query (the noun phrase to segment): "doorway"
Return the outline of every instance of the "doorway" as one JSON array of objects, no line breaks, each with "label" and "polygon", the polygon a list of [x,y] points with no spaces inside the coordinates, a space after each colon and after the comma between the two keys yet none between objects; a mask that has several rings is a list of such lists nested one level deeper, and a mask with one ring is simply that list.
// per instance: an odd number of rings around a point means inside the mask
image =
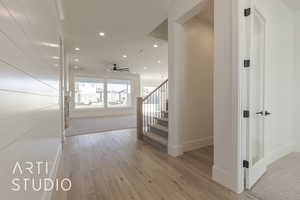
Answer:
[{"label": "doorway", "polygon": [[197,166],[201,166],[201,171],[204,176],[212,177],[212,172],[214,156],[213,125],[214,117],[213,119],[214,79],[214,1],[208,0],[203,2],[200,9],[193,13],[185,22],[181,24],[182,30],[181,34],[183,54],[184,61],[182,67],[184,72],[181,75],[181,83],[183,87],[181,99],[183,103],[181,112],[182,130],[182,150],[187,157],[192,155],[198,162]]}]

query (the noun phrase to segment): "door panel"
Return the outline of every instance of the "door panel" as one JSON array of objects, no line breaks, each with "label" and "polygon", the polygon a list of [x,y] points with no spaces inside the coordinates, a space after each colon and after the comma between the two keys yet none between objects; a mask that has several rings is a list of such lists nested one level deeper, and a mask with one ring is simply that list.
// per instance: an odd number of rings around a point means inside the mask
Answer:
[{"label": "door panel", "polygon": [[265,121],[264,117],[265,113],[265,21],[262,15],[255,9],[253,9],[254,11],[250,18],[251,22],[251,57],[252,65],[250,69],[249,90],[249,104],[250,114],[248,135],[247,144],[248,148],[247,155],[249,162],[249,169],[247,170],[246,185],[247,188],[250,189],[266,171],[265,152],[265,145],[264,141],[265,135]]}]

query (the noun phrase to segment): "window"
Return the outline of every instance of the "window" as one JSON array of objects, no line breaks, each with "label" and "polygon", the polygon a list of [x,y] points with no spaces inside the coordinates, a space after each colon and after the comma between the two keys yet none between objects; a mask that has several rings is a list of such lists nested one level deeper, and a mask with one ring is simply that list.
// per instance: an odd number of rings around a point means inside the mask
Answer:
[{"label": "window", "polygon": [[155,87],[145,87],[147,86],[143,87],[143,95],[144,97],[148,95],[157,88]]},{"label": "window", "polygon": [[84,78],[76,77],[75,80],[75,108],[103,108],[104,106],[104,82],[100,80],[96,79],[88,78]]},{"label": "window", "polygon": [[131,85],[129,80],[108,80],[107,83],[107,103],[109,108],[116,107],[127,107],[131,105]]},{"label": "window", "polygon": [[132,102],[131,81],[129,80],[104,80],[92,78],[75,77],[75,96],[74,94],[75,109],[90,108],[116,108],[127,107],[131,106]]}]

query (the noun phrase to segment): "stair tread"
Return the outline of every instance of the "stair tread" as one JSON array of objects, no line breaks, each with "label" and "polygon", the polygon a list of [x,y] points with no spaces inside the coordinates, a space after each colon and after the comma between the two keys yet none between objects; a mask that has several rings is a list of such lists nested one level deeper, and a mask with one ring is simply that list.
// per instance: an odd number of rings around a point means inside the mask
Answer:
[{"label": "stair tread", "polygon": [[161,131],[168,132],[168,128],[164,126],[157,124],[153,124],[155,125],[150,125],[151,127],[161,130]]},{"label": "stair tread", "polygon": [[168,122],[168,118],[162,117],[156,117],[156,119]]},{"label": "stair tread", "polygon": [[168,142],[167,139],[156,134],[151,132],[146,132],[145,135],[146,136],[155,141],[165,146],[167,146]]}]

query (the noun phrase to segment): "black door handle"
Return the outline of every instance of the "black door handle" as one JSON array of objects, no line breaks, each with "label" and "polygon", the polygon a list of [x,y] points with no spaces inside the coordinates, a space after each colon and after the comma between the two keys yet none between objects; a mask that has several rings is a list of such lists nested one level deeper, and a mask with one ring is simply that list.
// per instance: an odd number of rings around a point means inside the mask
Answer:
[{"label": "black door handle", "polygon": [[267,116],[273,114],[267,111],[265,111],[264,115]]},{"label": "black door handle", "polygon": [[260,112],[255,113],[258,115],[264,115],[264,112],[262,111]]}]

